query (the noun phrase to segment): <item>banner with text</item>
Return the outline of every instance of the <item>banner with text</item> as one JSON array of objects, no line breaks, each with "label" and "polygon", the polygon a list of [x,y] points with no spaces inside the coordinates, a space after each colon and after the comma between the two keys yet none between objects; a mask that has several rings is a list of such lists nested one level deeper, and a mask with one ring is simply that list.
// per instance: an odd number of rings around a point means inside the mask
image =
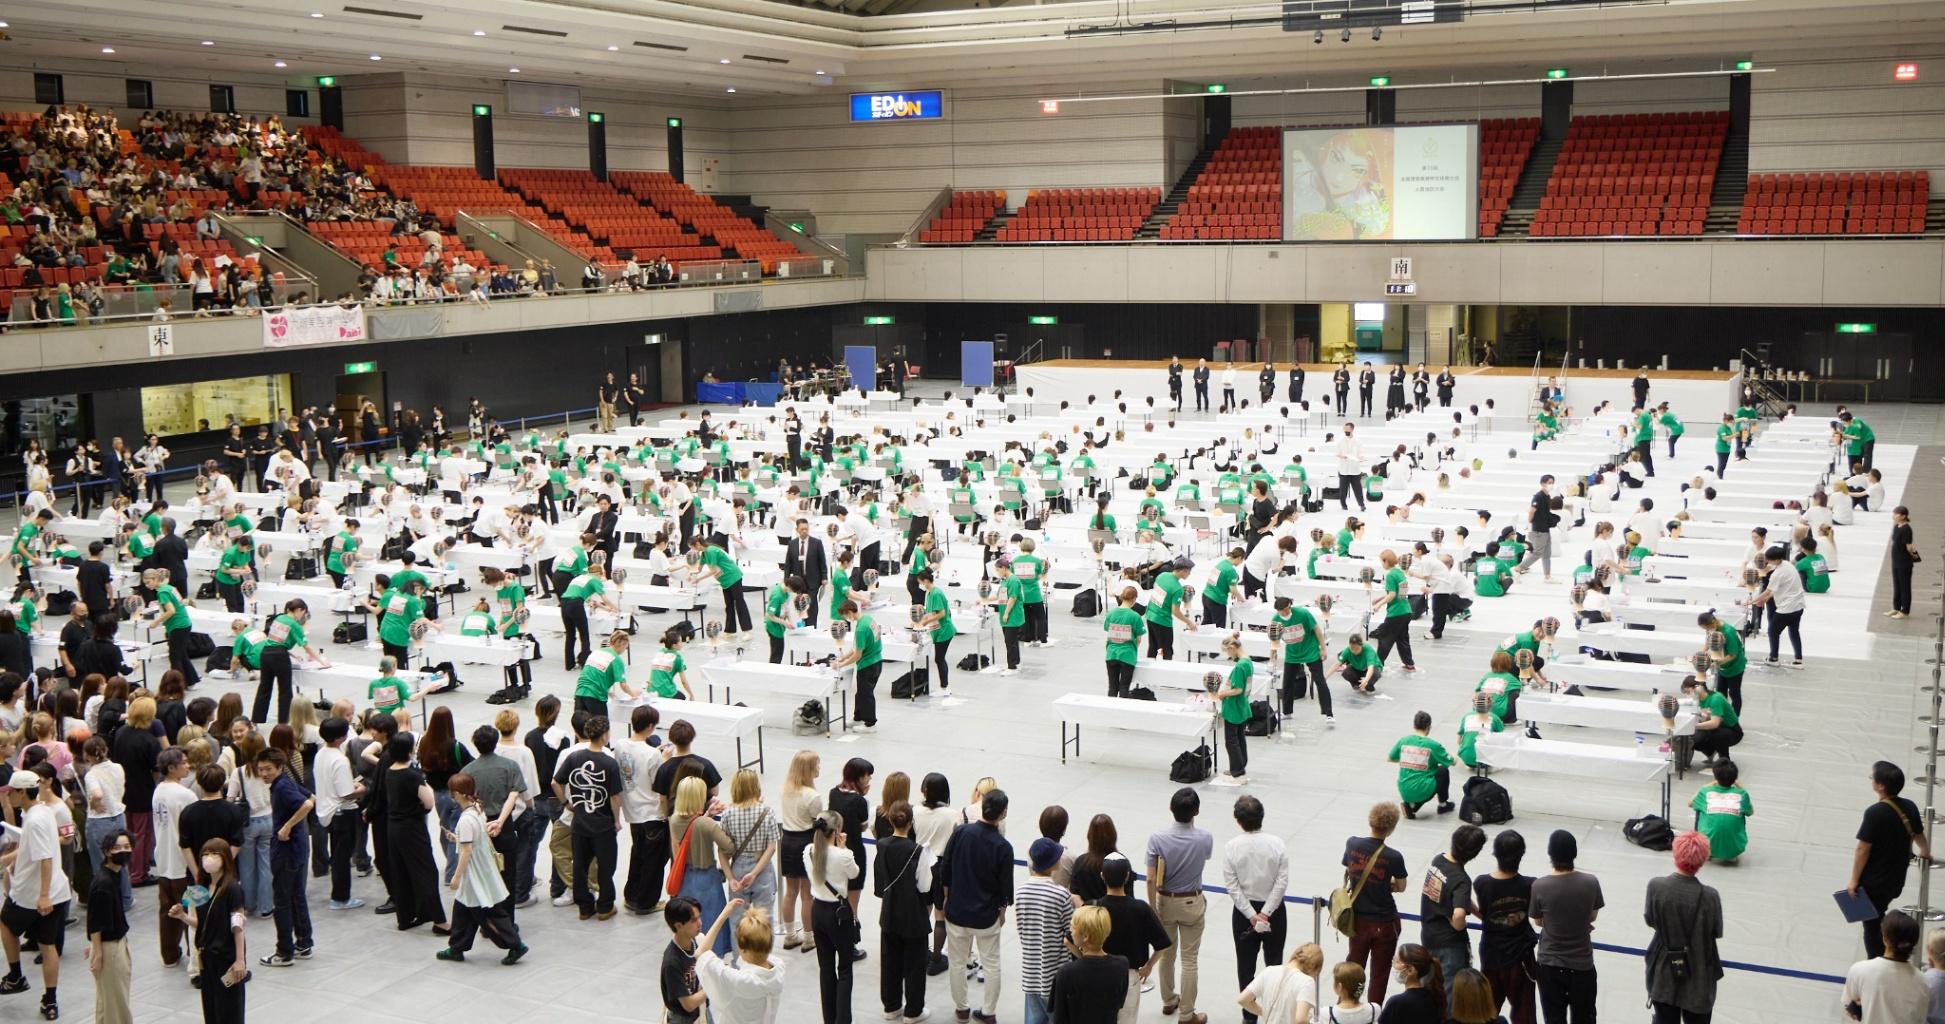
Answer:
[{"label": "banner with text", "polygon": [[1284,238],[1295,241],[1471,239],[1476,235],[1477,207],[1476,167],[1477,125],[1421,125],[1285,131],[1283,138]]},{"label": "banner with text", "polygon": [[365,310],[361,305],[347,309],[336,305],[321,305],[300,308],[292,307],[265,313],[262,318],[264,344],[269,347],[355,342],[368,340]]}]

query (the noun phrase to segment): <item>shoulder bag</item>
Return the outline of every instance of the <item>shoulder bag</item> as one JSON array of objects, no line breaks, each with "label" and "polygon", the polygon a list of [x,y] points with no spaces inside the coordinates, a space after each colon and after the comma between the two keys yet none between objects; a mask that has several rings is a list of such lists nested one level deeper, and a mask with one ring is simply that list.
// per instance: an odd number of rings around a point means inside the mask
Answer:
[{"label": "shoulder bag", "polygon": [[688,853],[690,841],[697,819],[693,817],[685,829],[681,839],[674,852],[666,883],[666,891],[669,896],[679,896],[686,877],[686,873],[689,863]]},{"label": "shoulder bag", "polygon": [[1328,909],[1330,923],[1336,930],[1348,937],[1355,932],[1355,921],[1354,906],[1356,898],[1360,895],[1385,847],[1381,841],[1378,846],[1367,859],[1367,863],[1355,887],[1347,889],[1341,885],[1330,893]]}]

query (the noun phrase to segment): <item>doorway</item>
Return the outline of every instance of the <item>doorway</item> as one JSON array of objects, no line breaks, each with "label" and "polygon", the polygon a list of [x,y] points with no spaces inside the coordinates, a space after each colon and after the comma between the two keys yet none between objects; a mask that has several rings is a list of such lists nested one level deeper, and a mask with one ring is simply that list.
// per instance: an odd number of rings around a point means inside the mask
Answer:
[{"label": "doorway", "polygon": [[337,375],[335,384],[336,406],[354,443],[376,439],[362,437],[362,410],[365,402],[370,401],[378,409],[378,421],[382,426],[390,421],[387,410],[385,374],[382,370],[362,373]]}]

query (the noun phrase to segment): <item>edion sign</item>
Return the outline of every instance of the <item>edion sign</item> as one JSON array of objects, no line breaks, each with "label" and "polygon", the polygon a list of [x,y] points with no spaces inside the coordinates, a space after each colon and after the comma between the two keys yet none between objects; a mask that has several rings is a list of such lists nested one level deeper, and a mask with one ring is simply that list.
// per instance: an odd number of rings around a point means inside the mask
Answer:
[{"label": "edion sign", "polygon": [[897,121],[941,118],[943,114],[942,91],[928,91],[851,95],[851,120],[855,122]]}]

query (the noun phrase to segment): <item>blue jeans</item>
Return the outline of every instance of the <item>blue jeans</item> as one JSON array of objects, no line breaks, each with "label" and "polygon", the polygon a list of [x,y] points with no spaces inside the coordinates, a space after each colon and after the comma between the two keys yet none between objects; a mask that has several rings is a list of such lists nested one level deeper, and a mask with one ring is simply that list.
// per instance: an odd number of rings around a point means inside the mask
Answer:
[{"label": "blue jeans", "polygon": [[[112,816],[102,817],[89,816],[86,820],[84,831],[86,847],[94,877],[100,877],[103,868],[102,841],[109,835],[118,830],[126,830],[126,814],[117,814]],[[122,870],[120,874],[122,900],[124,912],[131,909],[133,904],[132,889],[128,870]]]},{"label": "blue jeans", "polygon": [[513,895],[516,903],[524,901],[531,892],[535,882],[538,851],[546,843],[549,830],[561,813],[560,801],[550,797],[536,797],[531,809],[517,820],[520,832],[521,848],[517,856],[516,886]]},{"label": "blue jeans", "polygon": [[776,916],[775,902],[777,891],[776,865],[772,864],[765,867],[752,882],[749,889],[727,893],[729,897],[743,899],[748,906],[734,914],[725,923],[723,933],[732,937],[732,946],[736,926],[745,912],[754,909],[762,909],[774,923]]},{"label": "blue jeans", "polygon": [[1043,995],[1029,992],[1024,994],[1024,1018],[1025,1024],[1050,1024],[1051,1018],[1049,1003],[1050,995]]},{"label": "blue jeans", "polygon": [[457,863],[457,851],[454,843],[445,835],[455,828],[460,816],[460,807],[447,790],[435,790],[435,808],[440,828],[439,840],[444,858],[444,864],[442,880],[447,883],[451,882]]},{"label": "blue jeans", "polygon": [[[727,904],[724,875],[720,867],[700,868],[692,863],[687,869],[678,895],[695,900],[699,907],[705,930],[712,924]],[[733,936],[727,927],[719,933],[714,949],[719,956],[728,957],[733,950]]]},{"label": "blue jeans", "polygon": [[250,817],[246,832],[244,845],[237,855],[238,874],[243,890],[247,909],[254,915],[266,914],[274,910],[273,880],[271,866],[271,842],[273,831],[271,815]]}]

